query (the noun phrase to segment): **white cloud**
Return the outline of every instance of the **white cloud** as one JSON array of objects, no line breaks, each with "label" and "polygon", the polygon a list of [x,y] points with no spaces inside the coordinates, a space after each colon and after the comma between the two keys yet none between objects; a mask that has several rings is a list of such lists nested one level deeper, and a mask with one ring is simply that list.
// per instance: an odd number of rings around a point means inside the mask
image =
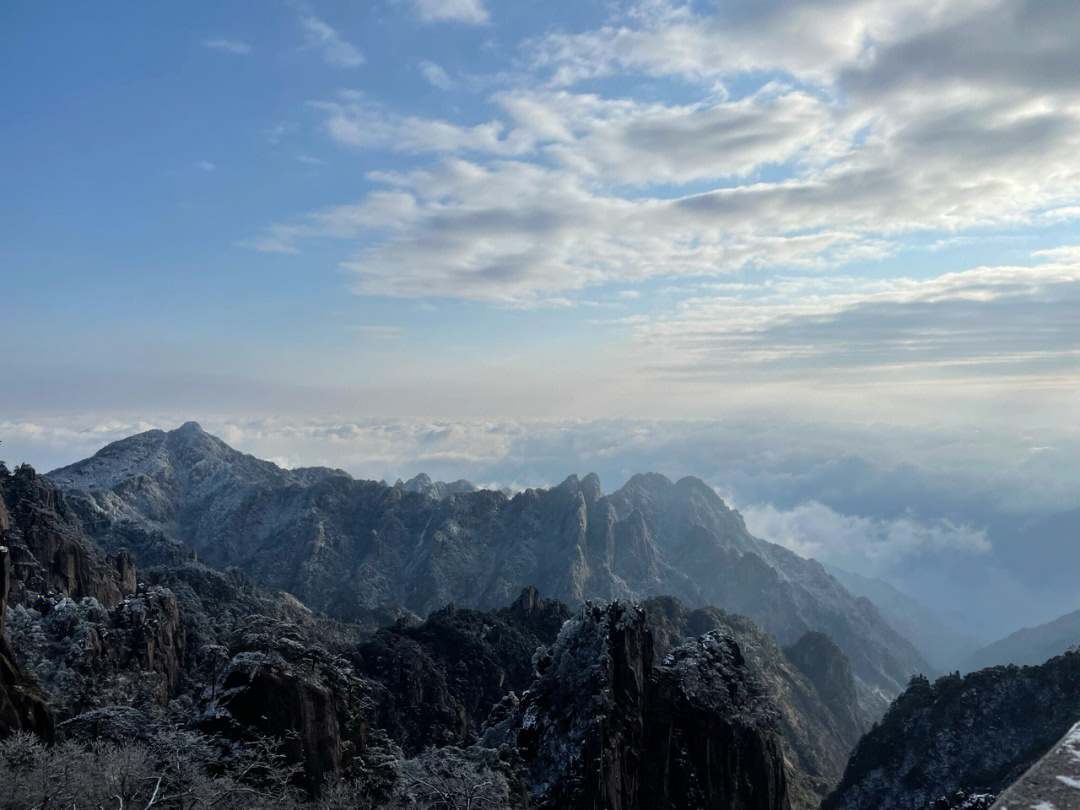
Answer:
[{"label": "white cloud", "polygon": [[732,289],[718,288],[721,294],[687,299],[672,313],[636,327],[639,352],[657,367],[697,379],[740,369],[769,374],[775,379],[880,380],[883,373],[904,371],[910,384],[942,377],[941,385],[981,378],[1007,383],[1012,376],[1016,385],[1075,390],[1080,383],[1080,334],[1074,327],[1080,312],[1080,267],[1069,250],[1058,250],[1051,257],[1070,260],[1025,266],[983,267],[924,280],[898,279],[863,281],[847,278],[775,278],[761,284],[742,284]]},{"label": "white cloud", "polygon": [[330,137],[340,144],[355,148],[375,148],[422,154],[447,152],[478,151],[493,154],[520,154],[530,149],[534,142],[521,130],[508,131],[503,121],[492,121],[470,126],[458,126],[448,122],[391,113],[359,92],[343,91],[335,101],[312,102],[311,106],[326,114],[325,126]]},{"label": "white cloud", "polygon": [[817,501],[810,501],[789,510],[781,510],[770,504],[740,508],[749,531],[754,535],[786,547],[801,555],[843,567],[856,562],[859,569],[864,570],[920,554],[939,554],[945,550],[984,554],[992,550],[985,530],[955,524],[948,520],[925,521],[909,516],[886,520],[842,514]]},{"label": "white cloud", "polygon": [[707,14],[696,13],[689,3],[666,2],[632,5],[629,12],[618,8],[609,22],[598,29],[577,33],[552,32],[530,42],[527,51],[535,66],[550,71],[555,84],[571,84],[586,78],[627,72],[692,77],[720,77],[752,71],[782,71],[812,82],[830,83],[841,69],[873,59],[877,47],[955,24],[990,15],[1005,4],[996,0],[938,0],[928,3],[917,0],[831,0],[822,4],[794,0],[763,0],[756,2],[727,4]]},{"label": "white cloud", "polygon": [[[1080,29],[1080,7],[1061,3],[1049,9],[1019,0],[939,0],[935,3],[841,0],[820,5],[772,0],[702,14],[660,2],[638,6],[596,31],[548,37],[529,46],[535,65],[572,85],[576,77],[635,71],[683,76],[702,100],[676,104],[555,89],[505,89],[488,98],[495,112],[478,121],[451,121],[399,114],[357,92],[316,103],[331,139],[349,148],[391,150],[419,158],[420,168],[407,172],[373,172],[367,177],[413,199],[396,222],[381,218],[378,230],[321,228],[285,221],[247,243],[299,252],[305,238],[353,239],[356,250],[345,266],[359,276],[358,291],[402,296],[435,295],[530,305],[610,281],[633,283],[656,276],[718,277],[749,269],[834,268],[897,253],[912,235],[930,232],[953,239],[974,228],[1074,220],[1080,208],[1080,72],[1069,32]],[[779,72],[780,76],[742,96],[716,94],[716,81],[729,83],[748,70]],[[1036,43],[1030,57],[1046,70],[1027,70],[1023,42]],[[361,198],[353,208],[368,208],[381,191]]]},{"label": "white cloud", "polygon": [[489,23],[489,15],[482,0],[408,0],[421,20],[426,23],[443,22],[458,22],[473,25],[483,25]]},{"label": "white cloud", "polygon": [[252,48],[248,43],[238,40],[216,39],[208,39],[203,42],[205,47],[237,55],[248,55],[252,52]]},{"label": "white cloud", "polygon": [[455,87],[456,84],[442,67],[436,63],[424,60],[420,64],[420,71],[424,78],[431,84],[437,88],[444,90],[449,90]]},{"label": "white cloud", "polygon": [[215,164],[209,161],[199,161],[194,164],[195,167],[207,172],[214,171],[216,167]]},{"label": "white cloud", "polygon": [[364,63],[365,58],[358,48],[341,37],[339,33],[324,21],[312,15],[302,15],[300,20],[304,33],[305,47],[319,51],[327,64],[342,68],[356,67]]},{"label": "white cloud", "polygon": [[795,90],[779,96],[766,92],[732,102],[707,102],[678,106],[561,92],[542,93],[506,92],[494,96],[520,131],[528,132],[536,144],[547,144],[545,153],[567,168],[607,182],[647,185],[743,177],[765,166],[793,161],[820,164],[841,153],[850,137],[836,120],[834,111],[820,99]]},{"label": "white cloud", "polygon": [[239,244],[266,252],[293,253],[298,251],[297,242],[305,239],[318,238],[354,238],[369,231],[399,230],[418,213],[415,197],[405,192],[392,190],[370,194],[362,204],[341,206],[309,214],[301,224],[275,226],[262,235]]}]

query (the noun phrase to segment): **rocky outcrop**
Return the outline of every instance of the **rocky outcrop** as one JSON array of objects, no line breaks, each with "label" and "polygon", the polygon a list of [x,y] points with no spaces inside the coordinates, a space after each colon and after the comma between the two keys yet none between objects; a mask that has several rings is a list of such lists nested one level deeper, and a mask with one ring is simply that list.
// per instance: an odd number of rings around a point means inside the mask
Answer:
[{"label": "rocky outcrop", "polygon": [[756,690],[762,688],[747,676],[746,662],[737,643],[731,638],[713,631],[673,651],[656,670],[656,685],[647,723],[645,807],[681,807],[784,808],[789,806],[782,747],[775,731],[775,707]]},{"label": "rocky outcrop", "polygon": [[581,810],[722,807],[785,810],[789,807],[781,746],[775,731],[772,706],[749,673],[736,641],[713,633],[670,652],[661,665],[653,666],[653,640],[643,611],[622,602],[603,607],[589,604],[565,624],[554,644],[537,659],[537,679],[518,701],[511,697],[495,710],[482,744],[513,747],[524,763],[532,801],[537,807]]},{"label": "rocky outcrop", "polygon": [[235,662],[223,684],[224,694],[222,705],[246,732],[254,731],[282,742],[285,753],[292,762],[303,763],[306,779],[313,785],[319,784],[325,774],[339,771],[342,763],[341,707],[336,701],[334,693],[286,668],[265,661],[245,659]]},{"label": "rocky outcrop", "polygon": [[64,716],[109,704],[164,706],[182,691],[187,655],[187,631],[175,596],[165,588],[141,586],[137,594],[108,609],[89,596],[77,602],[65,596],[35,595],[32,607],[17,606],[12,613],[12,631],[18,633],[20,655],[29,671],[49,694],[53,706]]},{"label": "rocky outcrop", "polygon": [[67,491],[100,545],[115,552],[123,541],[138,555],[160,553],[161,544],[146,546],[128,527],[138,527],[144,536],[190,545],[204,562],[219,568],[240,564],[261,587],[290,592],[312,607],[351,622],[372,609],[406,609],[422,616],[448,603],[484,610],[507,604],[528,584],[565,603],[671,594],[691,605],[713,604],[751,617],[786,645],[814,629],[831,635],[850,661],[868,710],[880,712],[914,672],[928,670],[918,653],[882,619],[870,602],[853,598],[816,563],[749,535],[742,518],[701,481],[690,477],[673,482],[658,474],[636,475],[619,490],[605,496],[595,475],[571,476],[555,488],[523,491],[512,498],[495,491],[438,490],[421,478],[395,487],[355,480],[339,469],[284,470],[236,451],[190,422],[172,432],[152,431],[109,445],[89,459],[49,474]]},{"label": "rocky outcrop", "polygon": [[508,608],[485,612],[449,607],[434,612],[421,624],[401,623],[383,630],[358,648],[357,669],[362,675],[381,684],[386,689],[383,710],[389,733],[410,755],[432,745],[471,745],[493,706],[512,691],[521,692],[529,686],[534,675],[532,660],[538,648],[552,643],[571,612],[559,602],[543,599],[535,588],[526,588],[518,599]]},{"label": "rocky outcrop", "polygon": [[1069,653],[1034,667],[994,667],[964,676],[950,675],[933,683],[916,677],[879,722],[857,745],[839,788],[823,803],[824,810],[859,810],[870,807],[886,810],[920,810],[962,792],[967,796],[999,793],[1053,746],[1076,720],[1080,705],[1080,653]]},{"label": "rocky outcrop", "polygon": [[859,717],[859,709],[855,683],[850,664],[834,641],[824,633],[812,631],[784,650],[786,656],[812,684],[835,720],[839,731],[843,738],[854,743],[859,737],[863,729],[863,724]]},{"label": "rocky outcrop", "polygon": [[117,666],[137,669],[157,675],[161,680],[166,698],[174,697],[179,692],[183,676],[187,641],[186,631],[175,596],[167,590],[155,587],[143,589],[136,597],[125,599],[113,612],[110,630],[123,638],[123,643],[116,645],[103,644],[102,654],[105,659],[117,649]]},{"label": "rocky outcrop", "polygon": [[[721,631],[736,640],[755,678],[762,683],[776,707],[777,725],[784,751],[790,802],[798,810],[816,810],[823,798],[836,787],[841,778],[850,753],[862,732],[862,726],[851,726],[857,708],[852,675],[837,647],[826,640],[820,643],[825,654],[814,655],[815,644],[797,644],[803,655],[793,653],[804,667],[808,660],[818,664],[808,674],[789,657],[789,652],[748,618],[710,607],[690,610],[673,597],[657,597],[643,603],[658,658],[663,659],[668,651],[711,631]],[[838,684],[819,676],[826,672],[840,680]],[[837,691],[844,699],[834,699]],[[818,663],[824,657],[827,667]]]},{"label": "rocky outcrop", "polygon": [[67,712],[115,702],[148,700],[163,706],[180,692],[186,648],[186,632],[175,597],[165,589],[140,587],[134,562],[126,550],[107,557],[88,542],[81,522],[68,505],[61,490],[24,464],[12,474],[0,468],[0,489],[9,505],[10,529],[5,535],[13,561],[11,601],[18,605],[18,632],[26,631],[20,641],[19,656],[27,662],[29,671],[50,694],[55,708]]},{"label": "rocky outcrop", "polygon": [[36,686],[20,669],[13,650],[4,635],[4,624],[11,577],[11,564],[9,550],[4,544],[10,525],[3,497],[0,495],[0,737],[4,737],[15,731],[30,731],[47,740],[51,740],[55,732],[54,720]]},{"label": "rocky outcrop", "polygon": [[13,565],[12,599],[16,602],[27,602],[29,593],[46,594],[52,592],[78,600],[89,596],[107,608],[117,604],[127,594],[134,593],[136,578],[134,563],[126,550],[109,557],[98,554],[88,546],[81,524],[58,488],[27,465],[22,465],[12,474],[0,469],[0,490],[9,506],[10,526],[5,542],[9,546]]},{"label": "rocky outcrop", "polygon": [[15,731],[26,731],[31,732],[46,740],[51,740],[55,735],[55,722],[52,714],[33,682],[22,673],[17,664],[13,652],[4,640],[0,637],[0,739]]},{"label": "rocky outcrop", "polygon": [[352,669],[317,645],[305,644],[291,631],[263,618],[253,623],[237,637],[229,651],[231,657],[210,692],[211,701],[202,710],[201,728],[239,740],[249,740],[257,734],[276,742],[288,761],[302,766],[303,781],[310,789],[317,789],[325,776],[355,767],[368,747],[373,706],[369,686],[355,676]]}]

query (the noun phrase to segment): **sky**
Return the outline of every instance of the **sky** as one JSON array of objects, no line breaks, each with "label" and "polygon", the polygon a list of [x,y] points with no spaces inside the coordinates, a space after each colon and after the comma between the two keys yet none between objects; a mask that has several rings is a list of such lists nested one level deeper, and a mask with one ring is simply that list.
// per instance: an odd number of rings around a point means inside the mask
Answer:
[{"label": "sky", "polygon": [[740,509],[756,533],[842,567],[885,578],[988,636],[1080,607],[1080,465],[1080,5],[1052,0],[759,0],[755,2],[415,0],[260,2],[3,4],[0,13],[0,308],[5,326],[0,362],[0,456],[50,469],[138,429],[197,419],[239,448],[288,464],[329,464],[369,478],[407,477],[418,472],[514,487],[546,484],[595,468],[609,490],[640,469],[701,476]]}]

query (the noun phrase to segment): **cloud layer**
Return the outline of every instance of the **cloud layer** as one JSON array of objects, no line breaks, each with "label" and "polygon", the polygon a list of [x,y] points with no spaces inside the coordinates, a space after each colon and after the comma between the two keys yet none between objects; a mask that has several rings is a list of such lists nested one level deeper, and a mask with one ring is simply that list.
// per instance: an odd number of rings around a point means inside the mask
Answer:
[{"label": "cloud layer", "polygon": [[[491,117],[470,124],[396,113],[357,93],[315,103],[330,139],[357,151],[388,150],[427,157],[427,164],[406,172],[371,172],[369,180],[379,186],[350,208],[376,207],[388,192],[409,200],[381,225],[322,230],[285,222],[250,242],[265,249],[300,250],[304,239],[335,237],[357,245],[347,263],[361,293],[457,297],[505,303],[533,301],[613,281],[635,283],[650,276],[712,278],[748,270],[834,266],[897,252],[911,235],[1073,218],[1080,195],[1080,71],[1075,41],[1080,29],[1080,11],[1072,4],[1011,0],[944,0],[928,3],[854,1],[807,2],[735,3],[712,15],[657,1],[617,12],[602,28],[573,34],[554,33],[523,43],[520,76],[487,99]],[[644,99],[634,83],[668,76],[698,100],[678,104]],[[622,91],[586,92],[582,84],[617,77]]]}]

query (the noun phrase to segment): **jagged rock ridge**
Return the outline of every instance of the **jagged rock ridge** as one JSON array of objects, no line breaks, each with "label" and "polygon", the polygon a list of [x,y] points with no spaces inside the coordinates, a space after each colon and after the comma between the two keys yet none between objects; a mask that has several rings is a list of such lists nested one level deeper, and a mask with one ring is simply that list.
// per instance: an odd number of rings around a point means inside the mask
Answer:
[{"label": "jagged rock ridge", "polygon": [[571,477],[556,488],[524,491],[511,498],[493,491],[460,492],[441,498],[352,478],[342,471],[319,468],[285,470],[238,452],[191,423],[171,432],[151,431],[109,445],[89,459],[49,474],[68,491],[91,533],[106,550],[130,546],[137,560],[179,544],[192,547],[204,561],[218,568],[240,565],[259,585],[292,593],[311,606],[347,620],[374,609],[404,608],[421,615],[448,602],[485,609],[509,603],[526,584],[572,605],[588,598],[612,599],[671,594],[691,605],[715,604],[752,617],[783,643],[792,644],[811,629],[834,637],[853,666],[864,707],[879,712],[913,672],[928,669],[916,651],[882,619],[870,602],[853,598],[816,563],[749,535],[742,520],[705,483],[689,477],[673,483],[659,474],[636,475],[618,491],[605,496],[595,475]]},{"label": "jagged rock ridge", "polygon": [[462,478],[453,482],[432,481],[426,474],[421,473],[407,481],[397,480],[393,486],[405,492],[421,493],[441,500],[454,494],[473,492],[477,489],[472,483]]}]

